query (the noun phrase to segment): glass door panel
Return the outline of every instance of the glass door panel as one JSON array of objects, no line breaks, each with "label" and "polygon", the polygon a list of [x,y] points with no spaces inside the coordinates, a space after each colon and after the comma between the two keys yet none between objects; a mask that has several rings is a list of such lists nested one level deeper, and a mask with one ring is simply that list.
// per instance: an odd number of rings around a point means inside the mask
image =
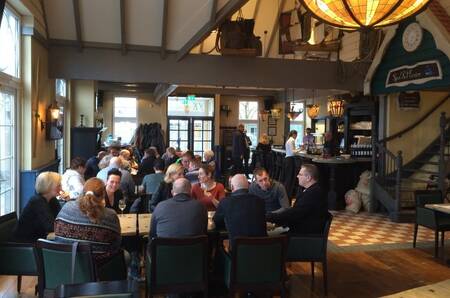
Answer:
[{"label": "glass door panel", "polygon": [[179,119],[169,119],[169,146],[173,147],[177,150],[182,150],[180,151],[188,150],[189,146],[189,120]]}]

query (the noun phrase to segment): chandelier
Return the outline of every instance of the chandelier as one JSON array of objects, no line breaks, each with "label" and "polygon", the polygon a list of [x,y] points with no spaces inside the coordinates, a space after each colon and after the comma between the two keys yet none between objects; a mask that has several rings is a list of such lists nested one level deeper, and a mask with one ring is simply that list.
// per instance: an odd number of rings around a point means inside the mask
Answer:
[{"label": "chandelier", "polygon": [[337,27],[352,29],[366,29],[391,25],[416,14],[422,11],[431,0],[341,0],[301,0],[305,7],[318,19]]},{"label": "chandelier", "polygon": [[328,103],[328,111],[330,115],[330,116],[338,118],[343,116],[344,112],[344,105],[345,101],[341,99],[338,99],[334,98],[336,99],[331,99]]},{"label": "chandelier", "polygon": [[307,113],[310,118],[313,119],[317,118],[319,114],[320,109],[319,105],[315,104],[311,104],[307,105]]}]

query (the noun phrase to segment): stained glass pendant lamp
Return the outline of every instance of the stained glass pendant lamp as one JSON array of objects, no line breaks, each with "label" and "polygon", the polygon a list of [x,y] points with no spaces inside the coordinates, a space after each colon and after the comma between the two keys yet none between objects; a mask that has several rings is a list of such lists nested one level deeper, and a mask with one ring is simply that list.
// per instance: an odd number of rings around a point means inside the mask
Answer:
[{"label": "stained glass pendant lamp", "polygon": [[368,29],[386,26],[394,24],[408,17],[410,17],[422,11],[431,0],[301,0],[304,6],[318,19],[337,27],[349,29]]}]

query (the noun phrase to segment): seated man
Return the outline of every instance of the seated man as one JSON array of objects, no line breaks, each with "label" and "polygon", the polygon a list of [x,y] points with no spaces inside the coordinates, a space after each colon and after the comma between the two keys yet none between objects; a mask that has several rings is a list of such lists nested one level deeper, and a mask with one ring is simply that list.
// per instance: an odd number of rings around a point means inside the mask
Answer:
[{"label": "seated man", "polygon": [[222,228],[225,226],[229,233],[229,238],[231,242],[231,247],[233,247],[235,238],[241,236],[257,237],[262,236],[267,236],[265,217],[265,205],[264,200],[248,192],[249,184],[244,174],[237,174],[231,178],[231,186],[232,194],[229,196],[221,200],[213,218],[215,224],[217,228]]},{"label": "seated man", "polygon": [[195,159],[190,160],[188,170],[185,174],[186,179],[188,179],[192,185],[198,183],[199,181],[198,177],[199,173],[199,169],[201,165],[201,160],[199,161],[200,160],[193,158]]},{"label": "seated man", "polygon": [[320,187],[318,183],[318,170],[315,165],[307,164],[303,164],[297,177],[300,186],[305,187],[303,191],[298,193],[294,206],[278,213],[268,213],[266,219],[271,222],[289,227],[289,234],[318,234],[322,233],[326,221],[328,217],[328,204],[327,195]]},{"label": "seated man", "polygon": [[254,172],[255,181],[250,185],[249,192],[265,200],[265,207],[266,213],[271,212],[279,212],[289,207],[290,207],[289,202],[285,188],[282,184],[274,180],[271,180],[268,173],[266,169],[262,168],[257,168]]},{"label": "seated man", "polygon": [[157,237],[188,237],[192,236],[205,235],[207,231],[207,211],[205,207],[201,202],[194,200],[190,197],[191,191],[191,185],[187,179],[183,178],[179,178],[173,182],[173,186],[172,190],[173,198],[168,199],[159,203],[156,207],[151,218],[151,226],[149,236],[150,238]]}]

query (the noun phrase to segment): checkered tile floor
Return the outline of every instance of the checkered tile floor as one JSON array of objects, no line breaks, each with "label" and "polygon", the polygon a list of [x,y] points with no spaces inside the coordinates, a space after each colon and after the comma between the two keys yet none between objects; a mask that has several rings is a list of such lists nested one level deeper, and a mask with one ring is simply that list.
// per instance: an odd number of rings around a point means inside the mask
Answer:
[{"label": "checkered tile floor", "polygon": [[[372,214],[364,212],[357,214],[343,211],[333,212],[334,217],[330,231],[329,240],[338,247],[345,247],[359,245],[374,245],[391,244],[412,243],[413,237],[414,224],[410,223],[399,223],[391,222],[388,217],[380,214]],[[419,226],[417,242],[427,242],[434,241],[434,233],[432,230]],[[445,235],[445,239],[450,239],[450,232]]]}]

